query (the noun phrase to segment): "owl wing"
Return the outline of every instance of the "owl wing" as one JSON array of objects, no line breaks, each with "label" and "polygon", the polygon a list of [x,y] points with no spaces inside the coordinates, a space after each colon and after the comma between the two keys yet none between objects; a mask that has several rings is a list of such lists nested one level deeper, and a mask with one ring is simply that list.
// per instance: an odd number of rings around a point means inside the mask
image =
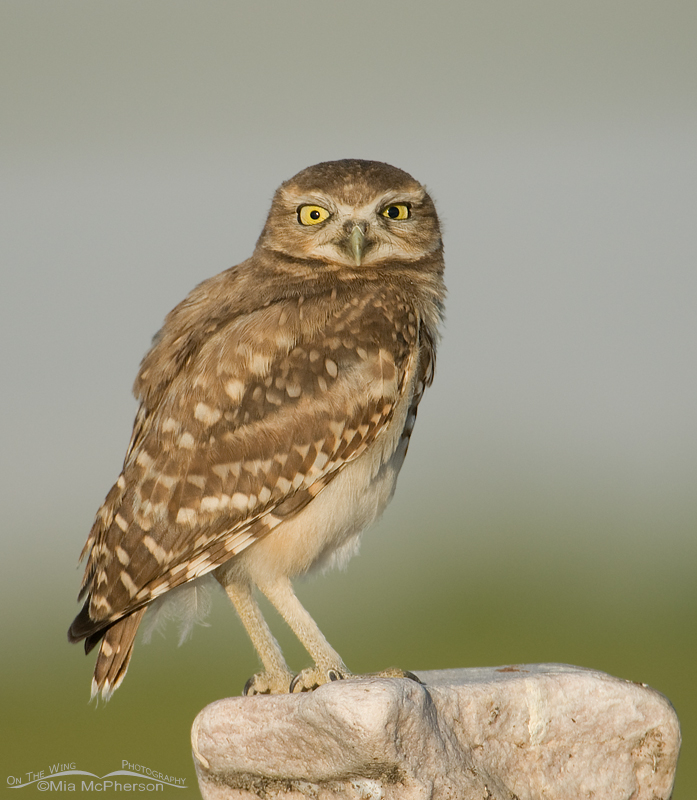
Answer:
[{"label": "owl wing", "polygon": [[193,332],[178,337],[167,329],[143,363],[137,387],[143,399],[123,470],[99,512],[85,549],[90,553],[80,596],[89,595],[89,612],[71,632],[74,639],[89,636],[178,585],[212,571],[307,505],[349,462],[359,457],[389,426],[400,398],[413,391],[412,410],[432,372],[432,341],[424,336],[419,356],[420,323],[407,300],[377,287],[358,298],[333,295],[322,303],[291,299],[214,325],[193,347]]}]

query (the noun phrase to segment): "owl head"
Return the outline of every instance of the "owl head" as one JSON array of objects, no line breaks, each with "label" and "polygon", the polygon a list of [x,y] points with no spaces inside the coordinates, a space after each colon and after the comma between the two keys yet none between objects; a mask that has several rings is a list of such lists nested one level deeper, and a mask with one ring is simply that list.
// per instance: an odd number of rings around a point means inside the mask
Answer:
[{"label": "owl head", "polygon": [[257,244],[257,249],[271,251],[293,258],[318,261],[353,270],[420,260],[442,248],[439,224],[434,205],[425,188],[407,173],[386,163],[353,159],[319,163],[303,170],[282,184],[276,191],[266,223]]}]

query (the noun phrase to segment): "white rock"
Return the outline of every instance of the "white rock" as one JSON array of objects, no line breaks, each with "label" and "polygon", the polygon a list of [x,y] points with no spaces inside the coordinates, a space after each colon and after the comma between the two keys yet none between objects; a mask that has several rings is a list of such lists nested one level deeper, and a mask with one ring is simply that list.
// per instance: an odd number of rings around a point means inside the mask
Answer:
[{"label": "white rock", "polygon": [[486,800],[572,800],[583,798],[598,800],[656,800],[670,797],[680,744],[679,720],[667,699],[647,686],[621,680],[599,672],[566,665],[542,664],[418,673],[425,686],[406,679],[362,678],[331,683],[305,694],[230,698],[212,703],[197,716],[192,729],[192,744],[201,793],[205,800],[248,800],[254,798],[337,800]]}]

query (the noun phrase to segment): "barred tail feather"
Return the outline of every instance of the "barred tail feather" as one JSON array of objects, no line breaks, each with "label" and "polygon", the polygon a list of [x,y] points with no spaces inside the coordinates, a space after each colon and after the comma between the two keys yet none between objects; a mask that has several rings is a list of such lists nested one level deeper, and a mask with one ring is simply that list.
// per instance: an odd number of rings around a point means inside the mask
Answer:
[{"label": "barred tail feather", "polygon": [[147,608],[143,607],[115,623],[107,629],[102,640],[95,667],[91,690],[91,700],[100,693],[104,701],[108,700],[124,679],[131,657],[138,628]]}]

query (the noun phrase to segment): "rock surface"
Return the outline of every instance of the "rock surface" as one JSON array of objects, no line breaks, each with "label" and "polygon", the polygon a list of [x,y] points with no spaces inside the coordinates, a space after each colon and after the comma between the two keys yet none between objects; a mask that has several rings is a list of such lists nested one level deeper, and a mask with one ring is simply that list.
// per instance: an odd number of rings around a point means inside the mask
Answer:
[{"label": "rock surface", "polygon": [[360,678],[328,684],[309,694],[229,698],[209,705],[197,717],[192,728],[192,745],[201,794],[205,800],[247,800],[257,798],[336,800],[486,800],[572,800],[576,798],[654,800],[671,796],[680,740],[678,717],[665,697],[650,688],[587,669],[557,664],[541,664],[417,673],[424,685],[406,679]]}]

